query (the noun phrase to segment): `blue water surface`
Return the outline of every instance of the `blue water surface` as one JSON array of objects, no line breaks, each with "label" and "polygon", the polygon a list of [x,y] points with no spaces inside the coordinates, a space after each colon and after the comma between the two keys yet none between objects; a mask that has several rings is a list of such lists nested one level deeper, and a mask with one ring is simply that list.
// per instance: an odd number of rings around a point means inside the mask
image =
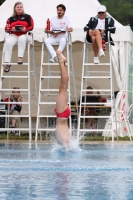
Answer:
[{"label": "blue water surface", "polygon": [[0,144],[0,200],[66,200],[133,200],[133,145],[127,145],[123,144],[113,145],[105,144],[107,145],[89,144],[83,144],[69,151],[57,145],[45,144]]}]

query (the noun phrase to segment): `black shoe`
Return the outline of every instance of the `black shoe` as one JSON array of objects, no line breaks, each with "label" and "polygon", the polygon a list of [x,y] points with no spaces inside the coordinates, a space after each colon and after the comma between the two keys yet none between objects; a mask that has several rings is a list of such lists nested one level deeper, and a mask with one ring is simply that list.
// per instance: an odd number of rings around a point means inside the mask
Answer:
[{"label": "black shoe", "polygon": [[19,131],[15,131],[15,136],[20,136],[19,133]]},{"label": "black shoe", "polygon": [[18,64],[23,64],[23,63],[22,59],[18,59],[18,63],[17,61]]}]

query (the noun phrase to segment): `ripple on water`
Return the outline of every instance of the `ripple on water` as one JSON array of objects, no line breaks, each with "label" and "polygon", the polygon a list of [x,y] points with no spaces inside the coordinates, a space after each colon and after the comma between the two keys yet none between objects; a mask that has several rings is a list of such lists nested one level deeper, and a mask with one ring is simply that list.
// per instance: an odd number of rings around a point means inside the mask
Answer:
[{"label": "ripple on water", "polygon": [[74,200],[72,199],[81,200],[95,199],[102,200],[132,200],[133,192],[132,186],[133,180],[133,147],[130,145],[109,146],[111,145],[79,145],[76,139],[69,150],[64,148],[57,144],[49,145],[30,145],[32,146],[26,145],[0,145],[0,175],[1,179],[0,184],[0,199],[5,200],[41,199],[60,200]]}]

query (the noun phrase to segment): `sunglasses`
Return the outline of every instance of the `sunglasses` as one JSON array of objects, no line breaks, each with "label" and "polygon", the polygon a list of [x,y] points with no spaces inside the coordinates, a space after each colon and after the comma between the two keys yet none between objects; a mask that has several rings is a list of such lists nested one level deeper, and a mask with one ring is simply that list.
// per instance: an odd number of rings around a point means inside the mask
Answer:
[{"label": "sunglasses", "polygon": [[19,89],[19,87],[13,87],[13,89]]},{"label": "sunglasses", "polygon": [[98,12],[98,14],[104,14],[104,12]]}]

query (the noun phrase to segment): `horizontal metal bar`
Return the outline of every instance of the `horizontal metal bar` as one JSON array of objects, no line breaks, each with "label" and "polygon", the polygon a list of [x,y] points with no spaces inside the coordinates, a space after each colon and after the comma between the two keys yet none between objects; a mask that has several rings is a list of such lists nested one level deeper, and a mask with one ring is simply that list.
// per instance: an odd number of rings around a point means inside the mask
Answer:
[{"label": "horizontal metal bar", "polygon": [[0,104],[29,104],[29,102],[23,102],[25,101],[19,102],[9,102],[11,101],[3,102],[4,101],[0,102]]},{"label": "horizontal metal bar", "polygon": [[43,92],[42,96],[49,97],[47,96],[52,96],[56,95],[57,97],[58,93],[46,93],[44,94]]},{"label": "horizontal metal bar", "polygon": [[83,78],[93,79],[91,78],[95,79],[93,78],[97,78],[102,79],[100,78],[108,79],[112,77],[110,76],[83,76]]},{"label": "horizontal metal bar", "polygon": [[28,76],[2,76],[2,78],[22,78],[23,79],[24,78],[28,78]]},{"label": "horizontal metal bar", "polygon": [[110,71],[87,71],[87,73],[103,73],[108,74],[109,73],[110,75]]},{"label": "horizontal metal bar", "polygon": [[[26,71],[11,71],[11,73],[24,73],[22,72],[27,73],[28,71],[28,70]],[[32,72],[34,71],[29,71]]]},{"label": "horizontal metal bar", "polygon": [[55,105],[57,103],[55,102],[41,102],[38,104],[43,105]]},{"label": "horizontal metal bar", "polygon": [[39,131],[55,131],[55,128],[38,128],[40,129],[36,129]]},{"label": "horizontal metal bar", "polygon": [[16,67],[16,65],[21,67],[23,65],[28,65],[28,63],[24,63],[20,64],[16,63],[3,63],[1,64],[5,66],[8,65],[15,65]]},{"label": "horizontal metal bar", "polygon": [[105,93],[105,91],[110,92],[112,90],[110,89],[85,89],[81,90],[84,92],[89,91],[96,91],[96,92],[100,91],[104,91]]},{"label": "horizontal metal bar", "polygon": [[94,103],[86,102],[85,103],[81,103],[81,105],[95,105],[93,106],[97,105],[101,105],[106,106],[107,105],[108,106],[113,104],[109,103],[102,103],[104,102],[99,103],[93,102]]},{"label": "horizontal metal bar", "polygon": [[40,89],[41,92],[46,91],[50,92],[55,91],[59,91],[59,89]]},{"label": "horizontal metal bar", "polygon": [[56,115],[38,115],[39,119],[40,117],[51,118],[56,118]]},{"label": "horizontal metal bar", "polygon": [[0,91],[19,91],[17,90],[22,91],[30,91],[27,89],[15,89],[11,88],[9,89],[0,89]]},{"label": "horizontal metal bar", "polygon": [[108,118],[112,118],[112,116],[96,116],[92,115],[94,116],[80,116],[80,118],[106,118],[104,119]]},{"label": "horizontal metal bar", "polygon": [[[42,63],[42,66],[47,66],[45,65],[52,66],[57,66],[55,65],[59,66],[59,63]],[[68,63],[65,63],[65,65],[68,65]]]},{"label": "horizontal metal bar", "polygon": [[[0,119],[2,117],[26,117],[30,118],[31,117],[27,114],[28,115],[20,115],[22,114],[18,115],[10,115],[6,114],[4,115],[0,115]],[[2,111],[2,110],[0,111],[1,113]],[[5,111],[3,111],[3,112],[4,112]]]},{"label": "horizontal metal bar", "polygon": [[[59,89],[41,89],[40,92],[59,92]],[[43,95],[47,96],[48,95],[53,95],[50,93],[46,94],[46,93]],[[69,92],[69,90],[67,88],[67,92]]]},{"label": "horizontal metal bar", "polygon": [[60,73],[60,71],[51,71],[50,69],[49,73]]},{"label": "horizontal metal bar", "polygon": [[29,131],[29,128],[0,128],[0,131],[6,131],[4,130],[9,131],[13,131],[11,130],[17,131],[15,130],[19,131],[17,130],[25,131],[25,130]]},{"label": "horizontal metal bar", "polygon": [[[101,132],[105,131],[110,132],[113,130],[109,129],[80,129],[79,132],[94,132],[94,131],[97,132]],[[40,128],[36,130],[40,131],[54,131],[57,129],[55,128]],[[75,130],[77,130],[76,128]],[[72,130],[73,130],[73,129],[72,128]],[[85,134],[86,133],[84,133],[84,134]]]},{"label": "horizontal metal bar", "polygon": [[58,79],[56,78],[61,78],[61,76],[41,76],[41,79],[45,78],[49,78],[54,79],[52,78]]},{"label": "horizontal metal bar", "polygon": [[[106,99],[110,94],[111,96],[111,92],[109,93],[110,92],[104,93],[105,92],[100,92],[99,94],[94,93],[94,96],[100,96],[98,95],[103,96],[107,96]],[[85,93],[81,93],[85,96],[87,94]],[[87,96],[89,96],[88,94]]]},{"label": "horizontal metal bar", "polygon": [[84,63],[84,66],[88,65],[91,66],[89,65],[94,66],[95,65],[96,66],[100,66],[98,65],[102,66],[100,65],[105,66],[110,65],[110,63],[101,63],[97,64],[91,63]]},{"label": "horizontal metal bar", "polygon": [[95,132],[93,131],[102,132],[100,131],[104,132],[102,131],[108,131],[109,132],[113,130],[109,129],[79,129],[79,132]]}]

